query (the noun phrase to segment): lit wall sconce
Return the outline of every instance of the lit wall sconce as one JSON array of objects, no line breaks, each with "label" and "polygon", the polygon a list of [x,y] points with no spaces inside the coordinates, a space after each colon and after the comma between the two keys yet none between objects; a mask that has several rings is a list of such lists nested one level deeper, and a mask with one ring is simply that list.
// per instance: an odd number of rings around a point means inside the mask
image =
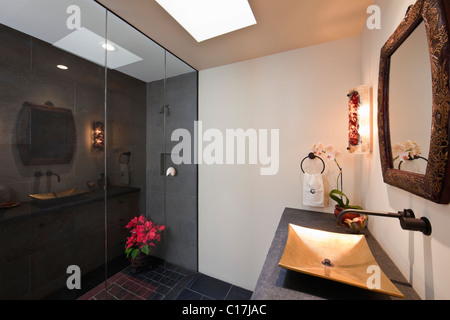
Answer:
[{"label": "lit wall sconce", "polygon": [[105,137],[104,126],[103,122],[95,122],[93,125],[93,148],[100,151],[103,151],[105,146]]},{"label": "lit wall sconce", "polygon": [[350,153],[362,154],[371,152],[372,130],[370,94],[369,86],[361,85],[351,90],[348,96],[349,100],[348,107],[349,120],[348,135],[349,144],[348,149]]}]

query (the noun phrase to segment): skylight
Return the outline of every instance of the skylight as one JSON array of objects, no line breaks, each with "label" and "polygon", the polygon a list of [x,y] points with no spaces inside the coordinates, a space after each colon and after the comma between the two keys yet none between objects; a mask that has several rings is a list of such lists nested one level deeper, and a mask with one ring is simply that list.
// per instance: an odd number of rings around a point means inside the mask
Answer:
[{"label": "skylight", "polygon": [[142,60],[142,58],[112,42],[108,40],[106,44],[104,38],[93,32],[88,29],[82,27],[53,44],[59,48],[95,63],[99,65],[103,66],[105,62],[105,52],[108,51],[107,64],[107,68],[116,69]]},{"label": "skylight", "polygon": [[175,20],[199,42],[200,42],[240,29],[256,24],[256,21],[250,6],[247,0],[156,0]]}]

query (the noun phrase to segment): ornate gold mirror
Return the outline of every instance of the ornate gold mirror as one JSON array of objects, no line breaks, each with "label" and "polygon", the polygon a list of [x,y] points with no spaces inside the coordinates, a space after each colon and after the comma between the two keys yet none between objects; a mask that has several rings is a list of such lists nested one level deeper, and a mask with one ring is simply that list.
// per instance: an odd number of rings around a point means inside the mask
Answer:
[{"label": "ornate gold mirror", "polygon": [[380,152],[383,176],[386,183],[438,203],[448,204],[450,200],[450,176],[449,149],[450,87],[449,89],[450,58],[449,31],[450,1],[442,0],[418,0],[408,11],[402,22],[386,43],[381,50],[378,101],[378,120]]}]

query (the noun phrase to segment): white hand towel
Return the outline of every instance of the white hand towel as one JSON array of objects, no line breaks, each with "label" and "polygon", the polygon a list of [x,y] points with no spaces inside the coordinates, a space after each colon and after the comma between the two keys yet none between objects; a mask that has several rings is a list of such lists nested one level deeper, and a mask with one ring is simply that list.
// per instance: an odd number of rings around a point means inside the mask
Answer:
[{"label": "white hand towel", "polygon": [[120,167],[120,182],[127,185],[130,183],[129,176],[128,164],[122,164],[121,162]]},{"label": "white hand towel", "polygon": [[304,173],[303,190],[303,204],[307,206],[320,207],[324,207],[324,193],[323,178],[321,174],[314,174]]}]

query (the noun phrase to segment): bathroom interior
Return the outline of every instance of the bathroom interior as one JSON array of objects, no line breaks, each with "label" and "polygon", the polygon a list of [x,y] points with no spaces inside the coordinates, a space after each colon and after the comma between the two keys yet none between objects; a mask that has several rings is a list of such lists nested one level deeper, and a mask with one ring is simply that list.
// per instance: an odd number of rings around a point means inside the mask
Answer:
[{"label": "bathroom interior", "polygon": [[[450,224],[450,177],[448,155],[450,105],[448,81],[438,81],[449,74],[448,40],[440,47],[445,52],[436,65],[428,53],[436,50],[430,25],[440,13],[448,35],[448,3],[438,0],[353,0],[357,23],[341,34],[339,21],[347,18],[346,0],[325,0],[306,5],[289,0],[276,12],[268,10],[270,0],[249,0],[258,24],[197,44],[155,1],[83,0],[0,0],[0,269],[0,300],[79,299],[105,289],[103,299],[114,299],[112,279],[129,277],[129,263],[124,254],[129,231],[125,227],[131,219],[142,215],[165,228],[161,241],[150,253],[160,262],[165,277],[173,270],[182,270],[186,286],[200,274],[214,280],[209,286],[229,284],[253,300],[350,298],[385,299],[393,296],[351,286],[345,281],[328,281],[292,268],[284,254],[289,222],[336,233],[366,238],[371,251],[402,299],[450,300],[450,276],[446,268],[450,259],[450,235],[445,228]],[[263,176],[260,169],[268,163],[221,164],[198,161],[206,152],[191,156],[191,161],[179,164],[172,157],[179,141],[171,134],[180,127],[190,134],[192,151],[195,137],[203,141],[204,152],[211,141],[198,130],[200,122],[203,130],[254,129],[279,130],[279,142],[271,145],[272,160],[278,151],[278,172]],[[302,9],[310,9],[317,24],[309,28],[312,39],[305,44],[270,50],[267,41],[252,37],[265,52],[253,55],[241,45],[229,45],[248,31],[261,26],[267,14],[294,19]],[[363,85],[368,91],[366,99],[370,107],[368,148],[360,152],[349,152],[349,93]],[[335,201],[327,195],[337,186],[351,199],[351,203],[365,209],[368,218],[364,230],[356,232],[335,223]],[[323,179],[323,202],[318,205],[306,202],[305,175],[311,170]],[[411,139],[421,142],[421,153],[414,161],[394,161],[395,144]],[[68,288],[68,266],[79,266],[82,290]],[[308,157],[317,145],[332,146],[337,160],[326,158],[326,152]],[[369,26],[372,16],[368,8],[380,9],[380,26]],[[200,294],[191,287],[181,299],[198,299]],[[397,212],[414,212],[414,217],[396,217]],[[443,76],[435,70],[439,64],[447,66]],[[182,288],[164,297],[176,299]],[[154,23],[144,11],[155,10]],[[289,235],[304,229],[294,226],[289,231]],[[167,24],[155,29],[163,17]],[[299,36],[307,37],[305,30],[298,30]],[[175,42],[166,36],[173,31]],[[162,299],[158,292],[151,299]]]}]

